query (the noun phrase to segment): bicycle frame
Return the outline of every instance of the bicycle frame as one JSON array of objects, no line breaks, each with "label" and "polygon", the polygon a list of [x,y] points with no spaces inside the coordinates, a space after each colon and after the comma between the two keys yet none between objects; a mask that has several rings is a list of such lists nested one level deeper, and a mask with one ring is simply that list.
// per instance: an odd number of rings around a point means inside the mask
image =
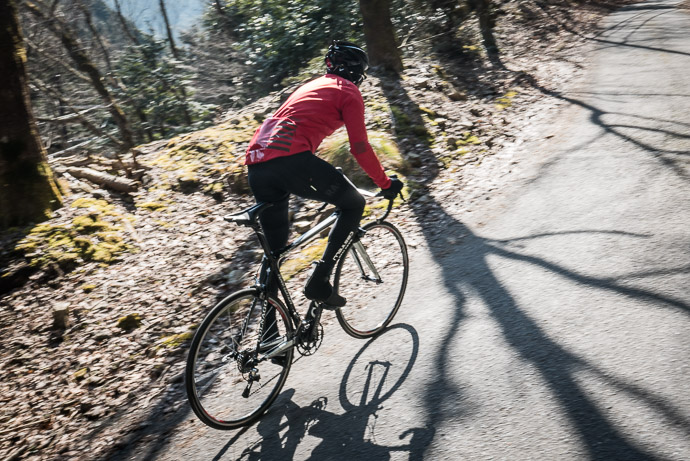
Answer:
[{"label": "bicycle frame", "polygon": [[258,286],[265,295],[270,292],[271,284],[275,282],[271,274],[275,274],[278,282],[278,287],[283,296],[294,326],[297,328],[302,320],[297,311],[294,303],[279,269],[282,260],[293,250],[310,242],[324,230],[333,225],[339,216],[339,211],[336,211],[325,220],[310,229],[295,240],[284,247],[275,251],[271,251],[264,234],[259,225],[255,230],[265,255],[265,259],[262,264],[268,263],[268,267],[265,275],[266,279],[263,285],[258,281]]},{"label": "bicycle frame", "polygon": [[[308,243],[318,236],[321,232],[330,227],[336,222],[340,214],[340,210],[335,210],[328,218],[316,225],[284,247],[277,250],[271,251],[260,224],[257,222],[251,226],[258,238],[264,253],[264,258],[256,286],[262,292],[262,300],[267,300],[273,284],[277,280],[279,290],[282,294],[287,308],[287,312],[296,332],[298,332],[303,320],[298,312],[280,271],[279,267],[287,255],[295,249]],[[381,283],[381,278],[375,266],[361,243],[356,238],[349,251],[353,253],[353,257],[362,274],[362,278],[377,283]],[[262,360],[269,359],[281,353],[285,350],[295,345],[296,336],[279,345],[265,354]],[[378,222],[384,221],[391,211],[394,201],[390,199],[386,210],[383,215],[374,220]],[[376,196],[373,193],[358,189],[361,194],[368,197]],[[262,306],[262,317],[265,321],[266,309],[265,302]],[[366,267],[370,270],[373,277],[367,275]],[[259,339],[264,332],[259,331]],[[265,281],[258,280],[262,277],[262,273]],[[265,270],[263,264],[269,264]],[[275,280],[270,274],[276,274]],[[264,322],[262,319],[262,330]]]}]

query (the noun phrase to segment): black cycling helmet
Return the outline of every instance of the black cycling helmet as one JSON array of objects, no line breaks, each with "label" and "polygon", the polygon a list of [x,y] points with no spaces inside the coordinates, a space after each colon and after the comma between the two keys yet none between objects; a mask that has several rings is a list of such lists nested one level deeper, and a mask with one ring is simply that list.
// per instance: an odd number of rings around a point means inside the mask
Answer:
[{"label": "black cycling helmet", "polygon": [[358,85],[366,78],[365,73],[369,66],[369,62],[366,52],[361,48],[353,43],[342,41],[334,41],[329,47],[325,59],[325,63],[327,67],[327,73],[338,75],[347,79]]}]

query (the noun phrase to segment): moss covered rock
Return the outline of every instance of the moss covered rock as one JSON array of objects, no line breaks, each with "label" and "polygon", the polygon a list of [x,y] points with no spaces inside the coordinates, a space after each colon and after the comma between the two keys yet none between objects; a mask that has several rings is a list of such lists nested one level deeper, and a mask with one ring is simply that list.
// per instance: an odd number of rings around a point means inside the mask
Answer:
[{"label": "moss covered rock", "polygon": [[133,313],[122,317],[118,319],[116,326],[121,329],[127,331],[131,331],[141,326],[142,322],[141,316],[137,313]]},{"label": "moss covered rock", "polygon": [[[166,148],[150,163],[169,172],[167,179],[171,187],[186,193],[202,190],[208,192],[207,186],[218,183],[221,178],[225,179],[231,190],[236,193],[248,193],[249,189],[246,177],[246,170],[243,164],[244,151],[254,132],[259,125],[258,121],[251,117],[244,117],[202,130],[177,137],[169,141]],[[217,186],[211,193],[219,193]]]}]

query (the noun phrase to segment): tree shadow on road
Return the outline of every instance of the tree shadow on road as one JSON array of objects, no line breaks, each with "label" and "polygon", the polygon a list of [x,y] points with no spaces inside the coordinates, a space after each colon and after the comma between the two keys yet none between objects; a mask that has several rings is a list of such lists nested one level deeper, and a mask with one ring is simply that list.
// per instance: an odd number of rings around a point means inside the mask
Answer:
[{"label": "tree shadow on road", "polygon": [[[426,387],[424,394],[429,434],[434,434],[447,422],[456,421],[470,412],[467,391],[457,380],[452,364],[458,353],[452,346],[466,317],[467,293],[477,294],[486,305],[508,344],[527,366],[535,369],[561,408],[590,459],[658,459],[654,454],[638,446],[634,440],[623,433],[576,378],[583,371],[595,374],[607,384],[637,399],[667,420],[690,433],[690,421],[667,399],[609,374],[572,352],[552,338],[523,310],[492,271],[487,259],[498,257],[530,264],[585,286],[689,313],[690,307],[686,301],[645,289],[632,287],[616,278],[597,277],[581,274],[545,259],[520,253],[506,245],[511,242],[542,237],[537,235],[502,241],[482,238],[450,214],[424,189],[418,192],[429,199],[422,204],[411,204],[433,257],[442,271],[443,283],[454,299],[455,305],[439,347],[431,361],[439,366]],[[533,78],[531,83],[546,94],[591,109],[593,121],[617,136],[631,138],[601,121],[604,111],[540,87]],[[424,165],[437,165],[434,154],[427,148],[421,155]],[[438,175],[435,168],[424,173],[418,184],[429,184]],[[395,92],[388,92],[387,97],[409,101],[401,87]],[[608,232],[622,237],[643,238],[648,236],[613,230]],[[670,274],[689,273],[690,267],[669,269]],[[429,448],[434,436],[426,438],[424,451]],[[659,151],[629,138],[654,153]],[[673,166],[673,161],[663,157],[661,161],[667,161]],[[675,153],[660,151],[659,156]],[[463,241],[459,246],[455,243],[458,237]],[[631,274],[636,278],[646,274]]]},{"label": "tree shadow on road", "polygon": [[[601,30],[597,33],[589,36],[573,27],[573,20],[566,14],[565,21],[554,15],[544,15],[543,20],[553,23],[569,33],[600,45],[600,49],[615,47],[625,47],[686,56],[690,56],[690,53],[676,50],[645,45],[639,40],[632,40],[633,36],[655,19],[677,10],[678,6],[668,5],[661,5],[648,2],[641,4],[624,6],[617,11],[621,12],[638,11],[640,12],[623,19]],[[609,37],[620,30],[625,30],[627,34],[623,37],[613,37]],[[677,29],[676,33],[680,36],[685,32]]]},{"label": "tree shadow on road", "polygon": [[[394,452],[407,452],[410,460],[421,460],[424,449],[433,438],[433,429],[428,426],[410,428],[399,434],[400,445],[386,446],[376,442],[376,420],[384,402],[402,386],[412,370],[419,352],[419,336],[414,328],[405,324],[398,324],[389,327],[377,337],[367,341],[352,359],[341,381],[339,399],[344,412],[329,411],[327,397],[316,398],[308,407],[301,407],[292,401],[296,389],[285,389],[256,425],[236,430],[214,456],[213,460],[228,459],[238,454],[236,444],[250,433],[254,437],[253,427],[260,438],[242,451],[238,458],[242,460],[280,460],[293,459],[297,449],[307,435],[321,439],[309,459],[367,459],[386,460]],[[114,460],[155,460],[169,446],[171,432],[192,415],[186,403],[165,414],[166,409],[173,404],[169,399],[161,398],[151,409],[149,416],[139,430],[122,439],[105,459]],[[392,342],[401,345],[399,351],[409,348],[407,360],[394,363],[381,359],[379,345]]]},{"label": "tree shadow on road", "polygon": [[[444,234],[462,236],[462,243],[448,253],[447,244],[434,237],[429,238],[428,244],[438,264],[442,269],[445,286],[457,305],[433,362],[440,364],[440,373],[427,385],[426,402],[429,426],[437,429],[447,420],[456,419],[464,408],[449,408],[439,397],[463,392],[456,382],[448,365],[456,352],[451,347],[465,317],[466,293],[476,293],[487,306],[507,342],[528,366],[538,370],[540,377],[557,400],[588,453],[588,459],[657,459],[654,455],[637,446],[633,440],[621,433],[603,409],[599,407],[578,380],[577,375],[582,372],[594,373],[609,385],[643,402],[648,407],[690,434],[690,422],[673,404],[662,397],[607,373],[581,357],[571,352],[552,338],[522,309],[493,272],[488,262],[489,257],[498,257],[528,263],[594,289],[618,293],[627,297],[689,312],[690,306],[686,302],[663,294],[624,285],[614,278],[604,278],[583,275],[542,258],[520,253],[506,246],[511,242],[543,237],[551,234],[504,240],[493,240],[480,237],[461,222],[446,213],[439,203],[424,204],[423,214],[433,213],[433,220],[420,219],[426,236],[434,236],[439,225],[445,229]],[[631,238],[645,238],[639,235],[616,231],[612,233]],[[672,273],[690,273],[690,267],[668,270]]]},{"label": "tree shadow on road", "polygon": [[[609,134],[634,145],[651,155],[673,171],[682,179],[690,180],[690,166],[688,159],[690,152],[686,149],[672,149],[653,144],[649,139],[651,134],[661,136],[665,144],[668,140],[688,142],[690,138],[690,125],[682,121],[667,120],[630,113],[612,112],[606,111],[590,103],[575,98],[555,90],[551,90],[538,83],[536,79],[527,73],[523,73],[520,79],[525,81],[531,86],[547,96],[560,100],[587,110],[589,114],[590,122],[603,130],[605,134]],[[588,144],[601,140],[599,135],[575,147],[572,151],[581,149]],[[618,123],[606,121],[608,116],[613,116],[617,121],[627,117],[627,122]],[[613,93],[601,95],[613,97],[621,93],[611,92]],[[651,123],[655,126],[645,126]],[[661,95],[665,96],[678,96],[676,95]],[[667,128],[660,128],[663,124]],[[690,97],[683,94],[682,97]]]}]

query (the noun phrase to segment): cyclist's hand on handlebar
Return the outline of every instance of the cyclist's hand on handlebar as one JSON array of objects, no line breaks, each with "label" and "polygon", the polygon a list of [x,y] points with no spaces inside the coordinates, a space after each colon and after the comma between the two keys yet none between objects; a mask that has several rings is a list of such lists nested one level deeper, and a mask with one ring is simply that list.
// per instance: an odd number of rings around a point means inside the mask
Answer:
[{"label": "cyclist's hand on handlebar", "polygon": [[389,177],[391,180],[391,184],[387,189],[383,189],[378,193],[386,199],[391,200],[395,199],[401,191],[404,185],[402,181],[398,179],[394,174]]}]

